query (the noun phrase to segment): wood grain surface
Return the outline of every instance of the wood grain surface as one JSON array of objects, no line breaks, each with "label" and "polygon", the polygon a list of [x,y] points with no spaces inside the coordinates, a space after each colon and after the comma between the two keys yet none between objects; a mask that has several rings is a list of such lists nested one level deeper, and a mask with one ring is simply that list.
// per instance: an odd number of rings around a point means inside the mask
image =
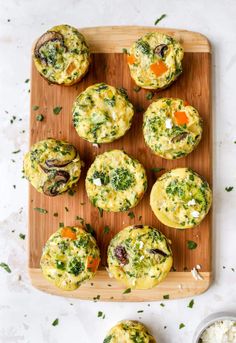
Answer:
[{"label": "wood grain surface", "polygon": [[[212,218],[211,211],[200,226],[193,229],[179,230],[163,226],[152,213],[149,203],[150,190],[156,179],[161,173],[152,173],[151,168],[162,167],[167,170],[177,167],[189,167],[205,177],[212,187],[212,150],[211,143],[212,137],[211,114],[211,57],[210,50],[199,51],[199,45],[195,45],[201,36],[201,46],[209,46],[208,41],[200,34],[188,32],[188,44],[192,33],[192,43],[191,52],[186,52],[183,63],[184,71],[177,81],[167,89],[155,94],[152,100],[145,99],[148,91],[144,90],[136,93],[133,89],[135,85],[130,76],[125,54],[109,51],[105,42],[103,53],[101,39],[99,43],[99,51],[92,54],[92,63],[89,71],[85,78],[78,84],[70,87],[51,85],[41,77],[32,63],[31,95],[30,145],[42,139],[51,137],[68,141],[76,146],[85,165],[76,192],[73,196],[66,194],[53,198],[48,197],[39,193],[30,186],[29,191],[29,270],[33,285],[38,288],[51,293],[87,299],[92,299],[95,293],[99,294],[103,300],[132,301],[153,300],[162,299],[163,294],[170,294],[170,298],[176,298],[201,293],[209,287],[212,277],[211,268],[211,228]],[[109,277],[105,271],[107,247],[111,238],[125,226],[140,223],[151,225],[161,230],[172,242],[172,247],[174,258],[174,268],[167,279],[160,285],[149,291],[136,291],[124,297],[122,293],[124,288]],[[93,288],[88,282],[76,291],[69,294],[59,290],[42,278],[39,268],[39,262],[43,246],[51,234],[56,231],[60,223],[67,225],[79,225],[80,221],[76,219],[77,215],[82,218],[94,228],[102,257],[102,264],[95,279]],[[132,220],[128,215],[129,211],[121,213],[104,213],[102,218],[97,209],[90,204],[85,191],[84,183],[87,169],[93,161],[96,155],[115,148],[122,149],[143,163],[148,175],[148,189],[143,199],[132,211],[135,216]],[[203,138],[196,150],[185,158],[173,161],[168,161],[153,155],[144,142],[142,131],[143,112],[154,99],[162,96],[183,98],[197,108],[204,121],[204,127]],[[87,87],[95,82],[105,82],[117,87],[123,87],[127,90],[130,100],[135,107],[136,111],[131,128],[125,136],[115,142],[102,145],[98,149],[78,136],[72,124],[71,108],[76,96]],[[127,35],[130,44],[130,28],[115,27],[109,28],[82,29],[90,45],[90,38],[93,46],[95,32],[108,36],[114,47],[125,41]],[[201,265],[205,280],[199,281],[194,280],[190,271],[197,264]],[[198,245],[195,250],[188,250],[187,245],[187,240],[194,240]],[[183,42],[187,31],[177,31],[177,35]],[[59,115],[52,114],[55,106],[63,106]],[[36,207],[44,208],[49,212],[45,214],[34,211]],[[139,36],[151,28],[136,28]],[[42,122],[36,121],[36,114],[43,114],[45,118]],[[115,283],[114,299],[110,299],[112,295],[112,288],[106,285]],[[104,226],[109,226],[109,233],[104,233]],[[32,110],[33,105],[40,106],[37,111]]]}]

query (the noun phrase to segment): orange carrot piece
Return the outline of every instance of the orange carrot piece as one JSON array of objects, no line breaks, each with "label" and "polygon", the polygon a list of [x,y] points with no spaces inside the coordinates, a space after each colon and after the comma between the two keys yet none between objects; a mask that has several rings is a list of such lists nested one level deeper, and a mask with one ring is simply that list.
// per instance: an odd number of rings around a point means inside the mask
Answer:
[{"label": "orange carrot piece", "polygon": [[67,227],[63,228],[61,232],[61,236],[64,238],[69,238],[73,240],[77,239],[76,238],[76,234],[71,228]]},{"label": "orange carrot piece", "polygon": [[150,68],[152,71],[156,76],[160,76],[168,70],[168,68],[164,62],[160,61],[157,62],[150,65]]},{"label": "orange carrot piece", "polygon": [[71,74],[76,68],[76,66],[73,61],[72,61],[68,66],[66,70],[67,74]]},{"label": "orange carrot piece", "polygon": [[178,125],[182,125],[187,124],[189,120],[188,119],[187,114],[186,116],[186,112],[182,111],[176,111],[174,114],[175,120]]},{"label": "orange carrot piece", "polygon": [[189,106],[190,104],[186,101],[184,101],[184,106]]},{"label": "orange carrot piece", "polygon": [[127,55],[127,62],[130,64],[134,64],[136,60],[135,61],[135,56],[133,55]]},{"label": "orange carrot piece", "polygon": [[100,258],[95,258],[92,256],[88,256],[87,261],[87,269],[90,269],[92,273],[96,272],[97,269],[100,262]]}]

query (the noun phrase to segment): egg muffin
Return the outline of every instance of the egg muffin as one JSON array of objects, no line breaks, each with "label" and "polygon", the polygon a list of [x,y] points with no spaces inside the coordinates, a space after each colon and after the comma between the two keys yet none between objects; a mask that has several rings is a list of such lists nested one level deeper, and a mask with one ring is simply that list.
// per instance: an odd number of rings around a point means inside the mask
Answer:
[{"label": "egg muffin", "polygon": [[23,167],[24,175],[36,190],[49,196],[55,196],[64,192],[71,188],[77,183],[80,177],[82,163],[79,154],[74,146],[66,142],[50,138],[38,142],[33,145],[28,153],[25,155]]},{"label": "egg muffin", "polygon": [[86,73],[89,67],[90,61],[90,54],[88,46],[82,34],[75,28],[68,25],[58,25],[45,32],[37,41],[34,47],[33,54],[33,59],[38,72],[45,78],[52,83],[61,84],[69,86],[81,80],[81,79]]},{"label": "egg muffin", "polygon": [[43,275],[47,279],[60,289],[70,291],[77,289],[82,283],[93,278],[100,262],[100,252],[94,237],[89,233],[79,227],[63,227],[56,231],[49,239],[44,248],[40,263]]},{"label": "egg muffin", "polygon": [[79,136],[92,143],[109,143],[123,136],[130,127],[134,111],[133,106],[129,101],[126,93],[104,83],[99,83],[89,87],[77,97],[73,106],[73,122]]},{"label": "egg muffin", "polygon": [[160,177],[153,186],[150,196],[150,201],[151,207],[156,216],[163,224],[173,228],[184,229],[195,227],[197,225],[202,221],[207,214],[211,206],[212,198],[212,192],[206,180],[190,169],[186,168],[177,168],[171,170]]},{"label": "egg muffin", "polygon": [[166,159],[177,159],[187,155],[197,146],[201,139],[202,135],[202,120],[197,110],[185,101],[180,99],[166,98],[160,98],[149,106],[144,115],[143,128],[144,138],[146,143],[155,154]]},{"label": "egg muffin", "polygon": [[165,279],[172,266],[173,260],[169,242],[165,236],[159,230],[147,225],[135,225],[127,227],[121,231],[112,239],[108,248],[108,264],[109,274],[128,287],[135,289],[149,289],[155,286]]},{"label": "egg muffin", "polygon": [[150,89],[160,89],[165,88],[171,84],[182,72],[182,61],[184,54],[183,49],[179,42],[167,35],[159,32],[151,32],[138,39],[131,47],[127,59],[131,75],[137,85],[143,88]]},{"label": "egg muffin", "polygon": [[111,150],[113,151],[106,152],[97,156],[95,160],[89,168],[86,178],[86,190],[89,198],[93,205],[102,210],[114,212],[125,211],[137,205],[141,199],[147,188],[147,179],[145,170],[141,163],[121,150]]},{"label": "egg muffin", "polygon": [[149,333],[147,328],[141,323],[137,321],[129,320],[124,320],[112,327],[103,341],[103,343],[135,343],[133,342],[142,343],[156,343],[156,341],[154,337]]}]

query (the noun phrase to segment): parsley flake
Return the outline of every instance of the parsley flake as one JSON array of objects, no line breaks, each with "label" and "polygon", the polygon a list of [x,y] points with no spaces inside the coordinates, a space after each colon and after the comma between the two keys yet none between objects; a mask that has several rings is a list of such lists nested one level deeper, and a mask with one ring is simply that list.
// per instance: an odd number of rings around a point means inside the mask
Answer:
[{"label": "parsley flake", "polygon": [[47,210],[42,208],[37,207],[33,209],[37,211],[38,211],[38,212],[43,214],[47,214],[49,212]]},{"label": "parsley flake", "polygon": [[52,322],[52,326],[57,326],[59,323],[59,319],[57,318]]},{"label": "parsley flake", "polygon": [[123,293],[124,294],[132,293],[131,292],[131,288],[127,288]]},{"label": "parsley flake", "polygon": [[157,18],[154,24],[155,25],[156,25],[167,16],[166,14],[162,14],[159,18]]},{"label": "parsley flake", "polygon": [[53,112],[56,116],[57,115],[61,112],[62,108],[63,107],[57,106],[54,108],[53,107]]},{"label": "parsley flake", "polygon": [[11,269],[10,268],[6,263],[2,262],[0,263],[0,267],[4,269],[7,273],[11,273]]},{"label": "parsley flake", "polygon": [[230,187],[225,187],[225,189],[227,192],[231,192],[234,188],[233,186],[228,186]]},{"label": "parsley flake", "polygon": [[197,243],[191,240],[188,240],[187,242],[187,246],[189,250],[193,250],[197,248]]}]

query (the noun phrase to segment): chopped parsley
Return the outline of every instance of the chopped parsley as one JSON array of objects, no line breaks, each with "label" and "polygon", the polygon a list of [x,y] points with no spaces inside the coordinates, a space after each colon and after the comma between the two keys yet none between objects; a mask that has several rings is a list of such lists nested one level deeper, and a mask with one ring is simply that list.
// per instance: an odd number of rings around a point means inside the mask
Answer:
[{"label": "chopped parsley", "polygon": [[58,217],[58,212],[56,212],[52,215],[55,217]]},{"label": "chopped parsley", "polygon": [[2,262],[0,263],[0,267],[4,269],[7,273],[11,273],[11,269],[10,268],[6,263]]},{"label": "chopped parsley", "polygon": [[42,114],[38,114],[37,116],[36,114],[36,121],[43,121],[44,120],[44,116]]},{"label": "chopped parsley", "polygon": [[103,341],[103,343],[110,343],[112,338],[114,337],[111,335],[107,336]]},{"label": "chopped parsley", "polygon": [[26,236],[25,234],[20,233],[19,236],[20,239],[24,240]]},{"label": "chopped parsley", "polygon": [[179,329],[181,329],[185,327],[185,324],[181,323],[179,325]]},{"label": "chopped parsley", "polygon": [[141,89],[141,87],[139,86],[135,86],[133,89],[136,93],[140,91]]},{"label": "chopped parsley", "polygon": [[63,228],[64,227],[64,223],[62,222],[59,223],[59,228]]},{"label": "chopped parsley", "polygon": [[72,196],[77,192],[75,190],[71,189],[68,190],[68,195]]},{"label": "chopped parsley", "polygon": [[165,294],[167,295],[163,295],[163,299],[169,299],[169,294]]},{"label": "chopped parsley", "polygon": [[191,240],[188,240],[187,242],[187,246],[189,250],[192,250],[197,248],[197,243]]},{"label": "chopped parsley", "polygon": [[130,218],[131,219],[135,218],[135,214],[133,212],[129,212],[128,215]]},{"label": "chopped parsley", "polygon": [[103,209],[99,207],[98,208],[98,209],[100,217],[103,217]]},{"label": "chopped parsley", "polygon": [[33,105],[32,108],[34,111],[38,110],[39,108],[39,106],[37,105]]},{"label": "chopped parsley", "polygon": [[27,83],[31,80],[29,79],[27,79],[26,78],[25,83]]},{"label": "chopped parsley", "polygon": [[97,316],[97,317],[101,317],[103,320],[105,318],[105,314],[101,311],[98,311]]},{"label": "chopped parsley", "polygon": [[76,216],[75,219],[76,220],[80,221],[81,224],[84,224],[84,219],[82,217],[78,216]]},{"label": "chopped parsley", "polygon": [[194,302],[193,298],[189,303],[187,307],[189,308],[193,308]]},{"label": "chopped parsley", "polygon": [[106,235],[107,234],[111,231],[110,230],[109,226],[105,226],[103,231]]},{"label": "chopped parsley", "polygon": [[165,307],[165,304],[164,303],[160,303],[161,308],[162,307]]},{"label": "chopped parsley", "polygon": [[13,151],[12,154],[16,154],[20,152],[22,150],[18,149],[20,150]]},{"label": "chopped parsley", "polygon": [[68,212],[69,212],[68,206],[67,208],[65,205],[65,211]]},{"label": "chopped parsley", "polygon": [[56,116],[57,115],[61,112],[62,108],[63,107],[57,106],[53,108],[53,112]]},{"label": "chopped parsley", "polygon": [[152,170],[150,171],[157,173],[163,170],[165,170],[165,168],[161,167],[155,167],[150,169]]},{"label": "chopped parsley", "polygon": [[233,186],[228,186],[230,187],[225,187],[225,189],[227,192],[231,192],[234,188]]},{"label": "chopped parsley", "polygon": [[127,288],[123,293],[124,294],[132,293],[131,292],[131,288]]},{"label": "chopped parsley", "polygon": [[154,24],[155,25],[156,25],[167,16],[166,14],[162,14],[159,18],[157,18]]},{"label": "chopped parsley", "polygon": [[57,318],[52,322],[52,326],[57,326],[59,323],[59,319]]},{"label": "chopped parsley", "polygon": [[149,100],[151,100],[153,98],[154,94],[152,92],[148,92],[146,95],[146,99]]},{"label": "chopped parsley", "polygon": [[141,310],[138,310],[137,313],[143,313],[145,311]]},{"label": "chopped parsley", "polygon": [[33,209],[37,211],[38,211],[38,212],[43,214],[47,214],[49,212],[47,210],[42,208],[37,207]]},{"label": "chopped parsley", "polygon": [[124,54],[127,54],[128,52],[126,48],[123,48],[122,51]]}]

